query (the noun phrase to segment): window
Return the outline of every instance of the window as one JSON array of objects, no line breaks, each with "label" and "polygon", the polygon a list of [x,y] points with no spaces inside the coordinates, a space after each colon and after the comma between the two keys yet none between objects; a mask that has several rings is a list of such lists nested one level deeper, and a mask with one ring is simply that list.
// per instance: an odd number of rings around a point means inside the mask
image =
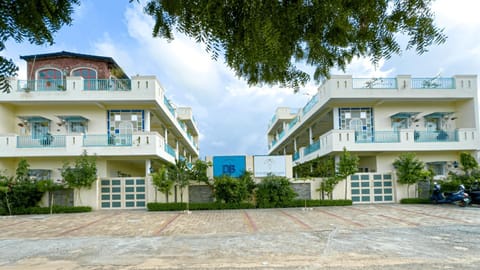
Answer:
[{"label": "window", "polygon": [[40,139],[44,137],[48,134],[49,134],[49,123],[47,122],[32,122],[32,138],[36,139]]},{"label": "window", "polygon": [[441,175],[446,175],[445,169],[446,162],[430,162],[432,163],[427,163],[427,168],[433,171],[434,176]]},{"label": "window", "polygon": [[44,69],[39,71],[38,72],[38,77],[37,88],[39,91],[46,90],[58,90],[63,86],[62,73],[60,70],[54,69]]},{"label": "window", "polygon": [[68,130],[67,129],[68,133],[85,133],[86,131],[85,124],[86,126],[85,122],[75,121],[70,121],[67,126]]},{"label": "window", "polygon": [[48,180],[52,179],[51,174],[51,170],[39,169],[29,169],[28,171],[28,175],[31,180],[37,181],[44,180]]},{"label": "window", "polygon": [[97,80],[97,74],[96,70],[87,68],[81,68],[74,70],[72,73],[73,76],[79,76],[84,78],[84,89],[87,90],[96,90]]}]

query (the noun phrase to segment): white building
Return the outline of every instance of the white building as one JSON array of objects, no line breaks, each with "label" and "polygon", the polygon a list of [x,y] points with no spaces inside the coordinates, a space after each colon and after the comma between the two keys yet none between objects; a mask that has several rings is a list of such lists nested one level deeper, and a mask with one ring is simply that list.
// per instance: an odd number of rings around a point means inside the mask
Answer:
[{"label": "white building", "polygon": [[[172,104],[158,80],[153,76],[136,76],[129,78],[112,58],[66,52],[21,56],[27,63],[27,80],[11,80],[12,92],[0,94],[0,170],[13,175],[19,160],[23,158],[29,162],[31,177],[61,180],[60,169],[65,161],[73,161],[86,150],[88,155],[95,155],[97,160],[98,180],[92,187],[81,191],[81,202],[75,201],[74,205],[89,205],[95,209],[104,208],[145,208],[147,202],[152,201],[156,194],[148,176],[151,171],[156,169],[162,164],[173,164],[176,159],[185,159],[190,163],[199,157],[198,138],[198,127],[193,117],[191,107],[177,108]],[[77,200],[79,196],[70,196]]]},{"label": "white building", "polygon": [[[292,155],[294,164],[302,164],[318,157],[337,156],[344,148],[360,158],[360,172],[349,179],[347,194],[355,203],[368,202],[394,202],[406,196],[406,187],[399,185],[396,181],[392,162],[403,152],[414,152],[420,160],[433,170],[437,178],[445,177],[450,170],[455,170],[458,165],[460,152],[468,152],[476,155],[479,148],[479,115],[477,95],[477,75],[458,75],[451,78],[414,78],[404,75],[393,78],[383,78],[361,79],[347,75],[333,76],[319,87],[317,92],[302,109],[278,108],[270,123],[267,131],[269,155]],[[344,183],[337,186],[334,197],[344,198]]]}]

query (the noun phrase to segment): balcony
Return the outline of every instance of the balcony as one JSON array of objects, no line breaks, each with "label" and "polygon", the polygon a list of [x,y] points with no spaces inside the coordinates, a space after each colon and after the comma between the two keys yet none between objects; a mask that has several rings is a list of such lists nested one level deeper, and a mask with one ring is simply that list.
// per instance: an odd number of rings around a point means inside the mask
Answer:
[{"label": "balcony", "polygon": [[308,161],[315,157],[328,155],[334,152],[341,152],[345,146],[350,152],[409,151],[470,151],[478,149],[478,132],[473,128],[464,128],[462,129],[443,131],[420,131],[410,130],[392,131],[358,132],[351,130],[332,130],[320,136],[319,140],[307,146],[300,147],[298,151],[293,153],[293,160],[302,163]]},{"label": "balcony", "polygon": [[98,156],[120,156],[124,157],[135,156],[145,156],[158,157],[174,163],[175,157],[175,150],[166,144],[164,138],[156,132],[140,132],[127,135],[119,135],[111,136],[107,134],[65,135],[51,135],[51,137],[45,137],[33,138],[32,136],[4,135],[0,135],[0,157],[44,157],[67,156],[80,156],[85,150],[89,153],[94,153]]}]

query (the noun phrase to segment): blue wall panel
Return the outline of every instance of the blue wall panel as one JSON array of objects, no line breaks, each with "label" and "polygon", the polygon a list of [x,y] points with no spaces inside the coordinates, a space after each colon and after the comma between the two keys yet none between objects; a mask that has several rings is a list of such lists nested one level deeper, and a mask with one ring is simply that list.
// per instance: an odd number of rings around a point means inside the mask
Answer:
[{"label": "blue wall panel", "polygon": [[245,172],[246,168],[246,160],[245,156],[213,156],[213,173],[215,177],[223,175],[228,175],[232,177],[239,177]]}]

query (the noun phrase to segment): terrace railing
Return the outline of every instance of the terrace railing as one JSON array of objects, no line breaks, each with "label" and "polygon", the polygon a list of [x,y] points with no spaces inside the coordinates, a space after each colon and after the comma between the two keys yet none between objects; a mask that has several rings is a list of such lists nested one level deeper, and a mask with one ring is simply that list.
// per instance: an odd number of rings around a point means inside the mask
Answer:
[{"label": "terrace railing", "polygon": [[397,89],[397,82],[396,78],[353,78],[353,88],[356,89]]},{"label": "terrace railing", "polygon": [[87,147],[102,147],[125,146],[132,146],[132,135],[130,134],[114,134],[116,135],[110,134],[111,135],[105,134],[101,134],[103,135],[86,135],[84,136],[83,145]]},{"label": "terrace railing", "polygon": [[433,78],[412,78],[411,81],[411,88],[414,89],[454,89],[455,87],[455,83],[454,78],[440,78],[435,77]]},{"label": "terrace railing", "polygon": [[46,79],[42,79],[40,80],[18,80],[17,83],[17,87],[18,91],[24,92],[37,91],[62,91],[66,89],[65,86],[65,81],[61,79],[52,79],[44,80]]},{"label": "terrace railing", "polygon": [[85,79],[84,82],[84,90],[87,91],[131,91],[131,80],[127,79]]},{"label": "terrace railing", "polygon": [[315,141],[304,149],[304,156],[305,156],[316,151],[320,149],[320,141]]},{"label": "terrace railing", "polygon": [[376,131],[372,132],[355,132],[355,142],[358,143],[395,143],[400,142],[400,133],[397,131]]},{"label": "terrace railing", "polygon": [[437,131],[414,131],[414,138],[415,142],[451,142],[458,141],[458,131],[454,130],[455,131],[448,131],[441,130]]},{"label": "terrace railing", "polygon": [[165,144],[165,151],[173,157],[176,157],[176,153],[174,149],[168,144]]},{"label": "terrace railing", "polygon": [[38,137],[39,138],[34,138],[31,136],[17,136],[17,148],[55,148],[66,147],[66,142],[65,135],[52,135],[47,134],[43,135]]}]

